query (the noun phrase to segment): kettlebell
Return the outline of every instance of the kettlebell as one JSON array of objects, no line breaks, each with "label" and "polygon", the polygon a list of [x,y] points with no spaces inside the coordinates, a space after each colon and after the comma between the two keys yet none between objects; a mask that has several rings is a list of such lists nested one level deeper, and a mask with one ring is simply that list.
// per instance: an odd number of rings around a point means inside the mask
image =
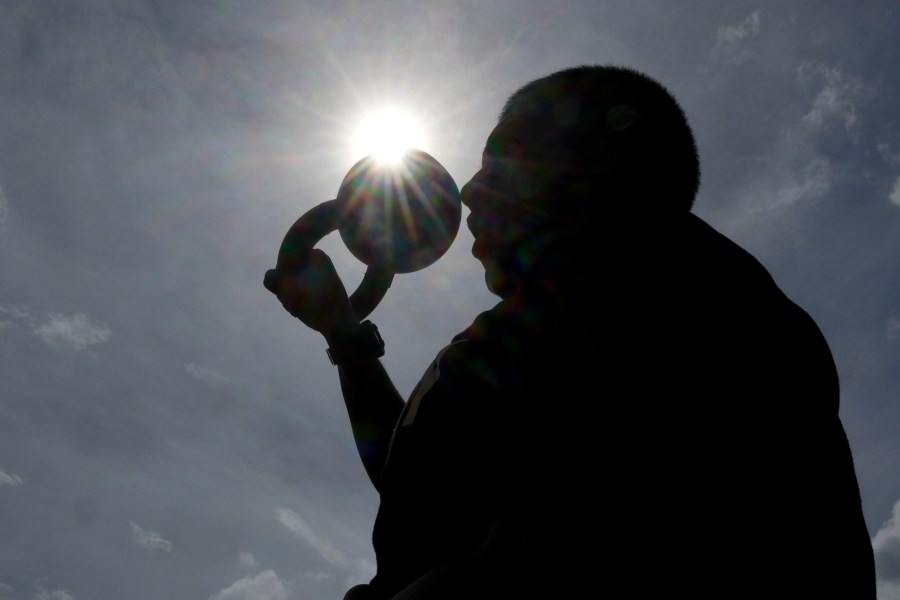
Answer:
[{"label": "kettlebell", "polygon": [[414,149],[406,152],[398,162],[387,164],[368,156],[358,161],[344,177],[335,199],[323,202],[302,215],[289,229],[280,246],[275,269],[268,270],[264,279],[264,287],[277,295],[279,275],[303,268],[309,253],[322,238],[337,230],[352,255],[368,266],[362,281],[349,298],[357,319],[364,320],[384,298],[396,274],[409,273],[423,269],[438,260],[451,246],[459,230],[462,212],[459,189],[447,171],[435,158],[423,151]]}]

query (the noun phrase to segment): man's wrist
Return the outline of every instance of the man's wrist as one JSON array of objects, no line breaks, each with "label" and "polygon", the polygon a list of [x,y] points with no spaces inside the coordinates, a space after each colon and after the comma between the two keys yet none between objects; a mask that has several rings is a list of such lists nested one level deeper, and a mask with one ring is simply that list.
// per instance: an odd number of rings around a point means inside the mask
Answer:
[{"label": "man's wrist", "polygon": [[339,365],[371,359],[376,359],[384,355],[384,342],[375,324],[367,320],[358,324],[354,330],[344,332],[339,336],[334,336],[327,339],[329,346],[326,352],[332,364]]}]

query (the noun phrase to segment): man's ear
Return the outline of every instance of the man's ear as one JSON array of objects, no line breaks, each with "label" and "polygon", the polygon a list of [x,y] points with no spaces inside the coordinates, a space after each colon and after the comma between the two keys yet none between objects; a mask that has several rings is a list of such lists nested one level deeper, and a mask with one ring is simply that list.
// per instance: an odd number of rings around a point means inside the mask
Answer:
[{"label": "man's ear", "polygon": [[630,128],[639,117],[639,113],[630,106],[626,105],[618,105],[610,108],[607,114],[606,121],[609,128],[616,132],[623,132]]}]

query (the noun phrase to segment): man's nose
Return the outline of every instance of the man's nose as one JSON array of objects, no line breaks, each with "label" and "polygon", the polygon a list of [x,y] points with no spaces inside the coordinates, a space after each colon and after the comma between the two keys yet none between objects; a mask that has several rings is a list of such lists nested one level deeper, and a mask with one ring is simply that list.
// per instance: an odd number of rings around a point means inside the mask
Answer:
[{"label": "man's nose", "polygon": [[485,171],[485,169],[481,169],[463,186],[460,193],[462,204],[473,211],[477,206],[479,208],[487,202],[485,197],[489,191],[487,184],[488,175]]},{"label": "man's nose", "polygon": [[463,186],[460,191],[460,197],[462,204],[471,210],[474,192],[477,184],[475,180],[477,176],[477,174],[465,184]]}]

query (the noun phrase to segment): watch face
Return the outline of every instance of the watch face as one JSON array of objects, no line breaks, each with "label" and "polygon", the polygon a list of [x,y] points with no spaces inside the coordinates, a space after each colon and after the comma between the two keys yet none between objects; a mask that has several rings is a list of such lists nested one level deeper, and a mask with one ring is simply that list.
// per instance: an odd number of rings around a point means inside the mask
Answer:
[{"label": "watch face", "polygon": [[407,153],[401,162],[395,165],[380,164],[371,157],[362,158],[349,172],[342,183],[338,193],[338,200],[343,204],[344,216],[339,230],[343,240],[354,256],[369,266],[384,268],[393,273],[406,273],[416,271],[431,265],[449,249],[459,230],[462,209],[457,186],[450,175],[439,162],[425,152],[414,150]]}]

